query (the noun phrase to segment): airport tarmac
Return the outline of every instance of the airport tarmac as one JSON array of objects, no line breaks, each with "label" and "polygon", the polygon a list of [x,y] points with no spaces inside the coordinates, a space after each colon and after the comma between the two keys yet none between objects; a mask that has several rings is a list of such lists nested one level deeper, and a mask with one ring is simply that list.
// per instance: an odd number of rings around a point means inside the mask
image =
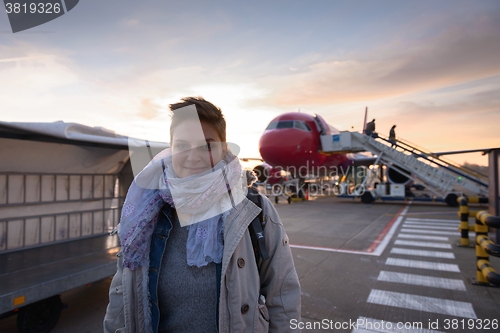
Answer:
[{"label": "airport tarmac", "polygon": [[[303,327],[317,327],[304,332],[403,332],[403,328],[416,328],[415,332],[483,332],[486,323],[492,332],[500,330],[500,312],[500,289],[473,285],[476,276],[474,248],[458,247],[459,239],[457,208],[446,207],[442,203],[430,204],[397,202],[365,204],[349,199],[340,199],[332,197],[321,197],[314,201],[276,205],[289,236],[302,289],[302,305]],[[493,267],[500,265],[500,261],[490,257]],[[473,232],[470,236],[473,245]]]},{"label": "airport tarmac", "polygon": [[[474,247],[458,247],[459,239],[457,209],[440,204],[393,202],[376,202],[368,205],[348,199],[340,199],[333,197],[320,197],[306,202],[294,202],[289,205],[283,200],[276,205],[288,234],[302,290],[302,322],[290,323],[298,327],[304,326],[303,332],[489,332],[500,331],[500,289],[473,285],[476,276]],[[102,331],[102,321],[107,303],[109,278],[87,287],[78,288],[62,295],[62,300],[69,305],[63,312],[54,333],[93,333]],[[16,332],[14,316],[0,321],[0,333]],[[493,266],[500,270],[500,259],[490,258]],[[473,232],[469,237],[473,245]]]}]

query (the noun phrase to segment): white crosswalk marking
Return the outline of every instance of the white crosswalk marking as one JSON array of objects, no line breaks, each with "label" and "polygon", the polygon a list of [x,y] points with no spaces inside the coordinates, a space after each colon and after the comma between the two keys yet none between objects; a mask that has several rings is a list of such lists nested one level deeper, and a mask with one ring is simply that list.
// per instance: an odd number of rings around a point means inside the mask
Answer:
[{"label": "white crosswalk marking", "polygon": [[457,226],[459,225],[459,221],[457,221],[453,223],[445,223],[427,222],[408,221],[405,221],[405,224],[412,225],[427,225],[442,226],[446,226],[450,227]]},{"label": "white crosswalk marking", "polygon": [[399,238],[412,239],[423,239],[430,240],[445,241],[449,241],[449,239],[448,237],[440,236],[436,236],[420,235],[404,234],[400,233],[397,237]]},{"label": "white crosswalk marking", "polygon": [[430,312],[468,318],[477,318],[471,303],[436,298],[388,291],[373,289],[370,293],[367,302],[377,304],[402,308],[426,312]]},{"label": "white crosswalk marking", "polygon": [[388,257],[385,264],[388,265],[404,267],[424,269],[432,270],[445,271],[456,272],[460,272],[458,265],[452,264],[439,263],[426,261],[411,260],[405,259],[394,258]]},{"label": "white crosswalk marking", "polygon": [[[389,257],[385,261],[385,265],[392,266],[394,270],[399,270],[395,267],[403,267],[413,269],[461,273],[457,264],[437,262],[455,258],[454,252],[434,251],[430,248],[439,249],[452,249],[449,236],[459,237],[459,220],[406,218],[394,242],[394,246],[390,251],[391,255],[415,257],[427,257],[429,261]],[[410,310],[433,313],[466,318],[477,318],[471,303],[425,296],[376,289],[372,289],[366,302],[380,305]],[[418,271],[423,274],[414,274],[409,270],[404,272],[381,270],[377,278],[383,286],[388,287],[393,283],[401,285],[399,289],[407,285],[417,286],[434,289],[433,295],[440,289],[451,290],[455,293],[466,291],[466,287],[462,279],[445,278],[436,276],[425,275],[425,271]],[[352,333],[387,333],[392,332],[417,333],[438,333],[438,331],[432,330],[427,322],[415,326],[410,323],[406,327],[396,326],[403,323],[394,323],[373,318],[359,317],[358,324]],[[430,249],[420,249],[411,247],[429,248]],[[474,232],[469,231],[473,236]]]},{"label": "white crosswalk marking", "polygon": [[456,220],[444,219],[430,219],[422,218],[406,217],[405,219],[408,221],[416,221],[427,222],[446,223],[456,223],[459,221],[458,218]]},{"label": "white crosswalk marking", "polygon": [[416,241],[396,240],[394,244],[397,245],[415,246],[422,247],[437,248],[448,249],[452,249],[451,244],[445,243],[426,242]]},{"label": "white crosswalk marking", "polygon": [[455,231],[441,231],[431,230],[413,229],[403,227],[400,232],[411,233],[429,234],[442,235],[453,235],[455,236],[460,235],[458,229]]},{"label": "white crosswalk marking", "polygon": [[426,226],[428,225],[422,225],[418,224],[418,225],[404,223],[403,226],[404,227],[410,227],[416,229],[428,229],[447,230],[456,230],[458,233],[458,225],[454,226],[440,226],[432,225]]},{"label": "white crosswalk marking", "polygon": [[436,258],[455,259],[454,253],[450,252],[431,251],[425,250],[408,249],[402,248],[392,248],[390,252],[390,253],[406,255],[413,256],[419,256]]},{"label": "white crosswalk marking", "polygon": [[434,277],[422,275],[401,273],[395,272],[381,271],[379,274],[378,279],[380,281],[390,282],[413,285],[424,286],[428,287],[445,289],[465,291],[466,289],[464,284],[462,280],[445,278]]}]

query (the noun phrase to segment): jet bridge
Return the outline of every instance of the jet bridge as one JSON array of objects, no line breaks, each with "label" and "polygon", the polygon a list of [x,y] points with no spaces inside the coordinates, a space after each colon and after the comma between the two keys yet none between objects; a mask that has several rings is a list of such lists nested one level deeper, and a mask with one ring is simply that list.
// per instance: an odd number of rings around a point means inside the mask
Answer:
[{"label": "jet bridge", "polygon": [[[376,157],[376,161],[363,182],[357,186],[357,190],[349,196],[361,196],[363,202],[371,202],[376,199],[395,199],[393,198],[384,198],[378,189],[365,190],[376,175],[374,171],[376,166],[384,166],[392,169],[414,181],[419,181],[425,184],[427,189],[432,192],[433,196],[426,199],[434,201],[445,201],[448,205],[455,206],[457,197],[462,194],[488,196],[488,183],[485,177],[439,157],[434,154],[400,139],[395,144],[382,136],[373,137],[356,132],[343,131],[338,134],[321,136],[322,149],[326,153],[345,153],[370,152]],[[399,194],[400,199],[405,199],[403,195]]]}]

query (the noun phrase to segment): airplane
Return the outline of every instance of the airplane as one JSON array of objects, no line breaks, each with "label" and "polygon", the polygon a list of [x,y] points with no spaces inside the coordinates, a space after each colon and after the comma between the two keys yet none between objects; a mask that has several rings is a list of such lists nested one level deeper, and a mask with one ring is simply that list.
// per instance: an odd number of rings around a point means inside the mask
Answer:
[{"label": "airplane", "polygon": [[[260,138],[259,143],[259,150],[264,163],[256,166],[253,170],[257,175],[259,184],[271,185],[287,183],[291,177],[297,186],[289,188],[294,192],[291,196],[304,197],[304,186],[306,178],[336,175],[341,183],[350,172],[355,173],[356,167],[361,166],[367,167],[375,163],[377,157],[364,155],[359,153],[334,153],[322,151],[321,136],[325,135],[329,136],[340,134],[339,130],[327,123],[321,116],[316,114],[312,115],[299,112],[288,112],[275,117],[269,124]],[[390,184],[401,185],[405,188],[405,193],[411,193],[410,186],[422,186],[414,183],[407,170],[388,165],[385,168],[385,178]],[[484,151],[484,149],[476,150],[430,153],[435,156],[477,151]],[[366,192],[366,197],[361,196],[361,200],[366,203],[373,201],[372,195]],[[379,180],[384,181],[383,168],[379,168]],[[363,129],[366,127],[367,109],[365,110]],[[452,206],[457,201],[452,198],[446,202]],[[387,139],[379,137],[377,133],[376,136],[390,143]],[[290,203],[290,195],[287,200]],[[468,177],[466,173],[462,176]],[[357,178],[353,177],[354,182]]]},{"label": "airplane", "polygon": [[[356,166],[367,166],[374,163],[376,158],[358,154],[343,154],[323,152],[321,148],[320,136],[339,134],[339,130],[329,124],[319,115],[314,115],[298,112],[288,112],[275,117],[269,124],[260,138],[259,143],[259,150],[264,163],[256,166],[253,170],[257,175],[259,182],[271,185],[281,183],[291,177],[299,181],[298,187],[302,189],[306,177],[310,175],[317,176],[326,176],[332,169],[341,170],[344,174]],[[299,190],[294,194],[301,198],[305,194]],[[284,174],[283,170],[290,175]]]}]

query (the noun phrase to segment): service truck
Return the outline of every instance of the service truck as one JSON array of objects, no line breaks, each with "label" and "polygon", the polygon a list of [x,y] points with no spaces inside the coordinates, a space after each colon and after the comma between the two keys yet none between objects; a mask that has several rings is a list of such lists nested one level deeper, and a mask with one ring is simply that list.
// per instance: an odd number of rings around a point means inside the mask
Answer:
[{"label": "service truck", "polygon": [[17,314],[17,326],[21,333],[42,333],[51,331],[58,321],[62,307],[60,294],[75,288],[112,276],[116,270],[116,254],[119,249],[118,237],[110,234],[117,227],[126,193],[133,177],[129,145],[130,139],[99,127],[90,127],[72,123],[16,123],[0,122],[0,317]]}]

